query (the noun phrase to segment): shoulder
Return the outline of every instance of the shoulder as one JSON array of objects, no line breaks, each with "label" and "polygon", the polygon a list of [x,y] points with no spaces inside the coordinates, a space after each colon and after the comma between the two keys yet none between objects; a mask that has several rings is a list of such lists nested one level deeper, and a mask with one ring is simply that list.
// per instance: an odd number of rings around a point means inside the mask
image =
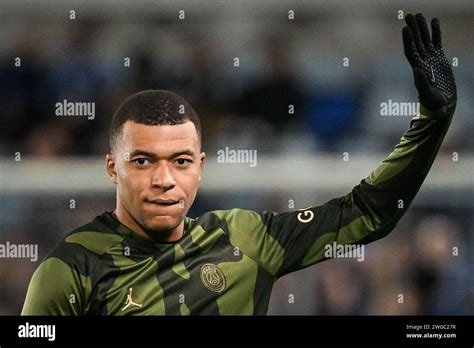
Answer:
[{"label": "shoulder", "polygon": [[50,253],[46,256],[45,260],[51,258],[55,258],[59,259],[71,267],[88,268],[103,255],[115,245],[122,242],[124,237],[114,231],[112,226],[108,225],[103,214],[97,217],[92,221],[69,232],[64,236]]},{"label": "shoulder", "polygon": [[203,215],[209,214],[216,217],[221,220],[233,223],[241,223],[257,221],[258,222],[262,221],[262,214],[255,211],[237,208],[226,210],[217,210],[211,211]]},{"label": "shoulder", "polygon": [[204,213],[196,219],[187,219],[193,224],[201,225],[205,230],[216,228],[222,228],[227,234],[230,229],[237,229],[250,223],[262,223],[261,214],[255,211],[233,208],[234,209],[222,210],[217,210],[209,211]]},{"label": "shoulder", "polygon": [[98,255],[102,255],[115,245],[123,241],[124,237],[116,232],[112,227],[105,224],[103,215],[97,217],[92,221],[71,231],[63,238],[62,242],[68,244],[77,244],[91,252]]},{"label": "shoulder", "polygon": [[235,209],[223,210],[215,210],[208,213],[215,215],[220,219],[225,221],[233,227],[265,227],[269,221],[276,213],[264,211],[258,212],[257,211],[234,208]]},{"label": "shoulder", "polygon": [[214,210],[205,213],[194,221],[205,228],[212,228],[221,227],[227,232],[250,230],[256,230],[265,229],[269,221],[276,213],[263,211],[261,212],[237,208],[226,210]]}]

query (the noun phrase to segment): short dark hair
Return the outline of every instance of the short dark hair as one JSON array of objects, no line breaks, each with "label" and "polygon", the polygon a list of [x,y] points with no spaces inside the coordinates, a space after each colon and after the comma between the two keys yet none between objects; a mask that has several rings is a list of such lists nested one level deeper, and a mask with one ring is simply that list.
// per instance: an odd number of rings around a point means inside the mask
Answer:
[{"label": "short dark hair", "polygon": [[110,147],[112,152],[115,148],[117,136],[120,134],[123,125],[129,120],[140,124],[149,125],[176,125],[191,121],[195,126],[199,141],[201,141],[201,126],[199,117],[195,111],[185,99],[177,94],[166,90],[145,90],[127,97],[117,109],[114,114],[110,129]]}]

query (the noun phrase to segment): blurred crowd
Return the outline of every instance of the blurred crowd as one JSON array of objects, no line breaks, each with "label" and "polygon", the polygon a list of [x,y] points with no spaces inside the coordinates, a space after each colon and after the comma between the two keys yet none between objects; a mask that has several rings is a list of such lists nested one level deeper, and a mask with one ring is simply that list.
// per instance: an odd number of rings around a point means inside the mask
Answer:
[{"label": "blurred crowd", "polygon": [[[115,48],[110,45],[105,37],[114,29],[93,22],[69,25],[54,50],[49,50],[51,37],[17,31],[0,54],[0,105],[1,109],[0,156],[18,152],[29,155],[45,157],[65,155],[101,155],[108,151],[108,127],[114,111],[125,97],[143,89],[168,89],[184,95],[202,118],[204,149],[211,154],[226,146],[256,149],[263,154],[296,151],[302,152],[389,151],[408,127],[410,117],[384,117],[380,115],[380,104],[389,100],[411,102],[417,101],[410,70],[401,50],[395,59],[378,52],[380,61],[388,60],[392,70],[352,52],[353,60],[361,60],[357,65],[344,67],[339,51],[327,53],[322,66],[318,51],[311,57],[301,58],[307,37],[301,36],[299,47],[294,44],[298,31],[282,35],[279,31],[263,34],[248,47],[237,46],[232,57],[222,54],[219,47],[207,39],[205,33],[193,36],[187,32],[163,42],[163,50],[156,40],[152,41],[153,31],[131,41],[114,37]],[[472,122],[466,121],[466,106],[469,102],[467,97],[460,98],[457,119],[443,149],[470,150]],[[93,121],[83,117],[56,117],[55,104],[64,100],[71,102],[95,102],[95,115]],[[459,85],[460,90],[474,81],[462,79]]]},{"label": "blurred crowd", "polygon": [[[217,57],[210,47],[198,42],[191,42],[186,59],[186,66],[176,65],[168,66],[156,59],[156,53],[146,47],[131,47],[128,55],[117,58],[114,66],[102,62],[91,49],[94,39],[84,27],[68,34],[64,50],[65,55],[45,60],[38,42],[32,42],[25,38],[19,38],[19,44],[11,48],[0,67],[0,105],[3,109],[0,147],[1,155],[19,151],[24,154],[45,157],[65,155],[101,155],[108,151],[108,126],[114,111],[125,97],[140,90],[151,89],[168,89],[183,95],[196,110],[201,117],[203,125],[203,138],[209,152],[223,144],[236,143],[243,137],[243,146],[251,146],[264,152],[272,150],[270,144],[265,144],[260,136],[263,131],[275,139],[290,127],[297,127],[307,115],[308,101],[308,92],[301,87],[289,68],[284,45],[273,37],[264,43],[263,63],[268,70],[263,78],[249,82],[242,88],[237,66],[235,76],[224,76],[216,61]],[[55,116],[55,104],[64,100],[75,102],[95,102],[95,120],[80,117],[68,118]],[[357,102],[352,102],[347,113],[357,120]],[[21,57],[21,67],[13,65],[13,57]],[[289,114],[290,103],[296,111]],[[274,151],[280,151],[278,145]]]}]

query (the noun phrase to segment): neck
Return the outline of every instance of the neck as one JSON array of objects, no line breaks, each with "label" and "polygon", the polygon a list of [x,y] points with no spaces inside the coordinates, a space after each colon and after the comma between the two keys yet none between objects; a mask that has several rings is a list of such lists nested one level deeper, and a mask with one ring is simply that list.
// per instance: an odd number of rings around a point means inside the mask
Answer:
[{"label": "neck", "polygon": [[182,236],[184,232],[184,219],[176,228],[166,231],[151,231],[142,227],[123,207],[118,205],[116,209],[112,214],[120,223],[124,225],[133,232],[139,236],[145,239],[152,240],[158,242],[171,242],[179,240]]}]

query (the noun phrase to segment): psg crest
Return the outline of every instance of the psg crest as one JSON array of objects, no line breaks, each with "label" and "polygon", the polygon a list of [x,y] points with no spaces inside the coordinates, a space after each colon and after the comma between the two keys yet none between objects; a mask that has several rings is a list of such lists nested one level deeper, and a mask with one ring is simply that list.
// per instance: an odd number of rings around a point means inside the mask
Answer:
[{"label": "psg crest", "polygon": [[215,265],[210,263],[206,263],[201,268],[201,279],[204,285],[210,290],[216,292],[220,292],[225,289],[226,284],[226,280],[224,275],[222,271]]}]

